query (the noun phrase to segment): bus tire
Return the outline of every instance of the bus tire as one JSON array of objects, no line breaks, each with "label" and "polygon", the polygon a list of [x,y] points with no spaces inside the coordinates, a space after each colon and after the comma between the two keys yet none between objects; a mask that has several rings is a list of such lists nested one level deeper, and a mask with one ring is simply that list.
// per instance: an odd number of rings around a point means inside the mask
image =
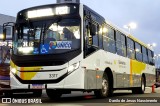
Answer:
[{"label": "bus tire", "polygon": [[111,96],[112,96],[113,92],[112,86],[108,78],[108,75],[106,74],[104,74],[102,80],[102,89],[96,90],[95,89],[94,93],[97,98],[105,98]]},{"label": "bus tire", "polygon": [[59,99],[62,95],[63,94],[59,91],[54,89],[46,89],[47,96],[51,99],[55,99],[55,100]]},{"label": "bus tire", "polygon": [[138,91],[140,95],[141,94],[144,94],[146,85],[145,77],[143,75],[141,78],[141,86]]},{"label": "bus tire", "polygon": [[42,95],[42,90],[40,89],[41,90],[37,90],[33,92],[33,96],[36,97],[41,97]]}]

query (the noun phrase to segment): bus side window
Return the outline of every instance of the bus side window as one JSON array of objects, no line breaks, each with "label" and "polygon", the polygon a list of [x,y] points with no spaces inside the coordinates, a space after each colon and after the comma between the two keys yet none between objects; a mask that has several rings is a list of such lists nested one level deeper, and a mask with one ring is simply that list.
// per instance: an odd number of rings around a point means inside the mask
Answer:
[{"label": "bus side window", "polygon": [[127,38],[127,57],[131,59],[135,59],[135,54],[134,45],[134,41],[129,38]]},{"label": "bus side window", "polygon": [[126,57],[126,39],[125,35],[121,34],[121,39],[122,49],[121,47],[122,51],[122,56]]},{"label": "bus side window", "polygon": [[99,26],[98,37],[99,35],[99,48],[102,49],[103,49],[103,35],[101,34],[103,34],[102,30],[102,26]]},{"label": "bus side window", "polygon": [[148,65],[148,60],[147,49],[143,46],[142,45],[142,50],[143,58],[143,62],[147,63]]},{"label": "bus side window", "polygon": [[155,52],[151,51],[152,57],[152,65],[155,65],[154,53]]},{"label": "bus side window", "polygon": [[116,43],[117,53],[118,55],[126,57],[126,40],[125,35],[124,35],[118,31],[116,31]]},{"label": "bus side window", "polygon": [[148,49],[148,54],[149,64],[151,65],[155,65],[154,58],[153,60],[154,55],[152,51]]},{"label": "bus side window", "polygon": [[117,53],[118,55],[122,55],[121,50],[121,37],[120,32],[117,32],[116,30],[116,45]]},{"label": "bus side window", "polygon": [[103,38],[103,42],[104,50],[107,51],[111,52],[112,53],[116,53],[115,45],[115,41],[114,38],[115,40],[114,34],[114,30],[108,26],[104,26],[105,30],[106,28],[106,33],[104,33]]},{"label": "bus side window", "polygon": [[141,45],[140,44],[136,42],[135,45],[136,57],[137,60],[142,62],[142,54]]}]

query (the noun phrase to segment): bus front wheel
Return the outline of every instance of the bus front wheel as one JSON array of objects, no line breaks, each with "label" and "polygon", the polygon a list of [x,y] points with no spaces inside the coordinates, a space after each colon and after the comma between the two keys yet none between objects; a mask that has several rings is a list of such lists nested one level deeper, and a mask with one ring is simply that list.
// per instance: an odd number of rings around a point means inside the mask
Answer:
[{"label": "bus front wheel", "polygon": [[35,91],[34,90],[33,95],[35,97],[41,97],[42,93],[42,91],[43,90],[39,89]]},{"label": "bus front wheel", "polygon": [[112,87],[110,86],[112,86],[108,78],[108,75],[104,74],[102,80],[102,88],[98,90],[94,91],[95,96],[99,98],[105,98],[109,96],[112,96],[113,92]]},{"label": "bus front wheel", "polygon": [[46,92],[49,98],[52,99],[59,99],[62,95],[62,93],[60,91],[52,89],[46,89]]}]

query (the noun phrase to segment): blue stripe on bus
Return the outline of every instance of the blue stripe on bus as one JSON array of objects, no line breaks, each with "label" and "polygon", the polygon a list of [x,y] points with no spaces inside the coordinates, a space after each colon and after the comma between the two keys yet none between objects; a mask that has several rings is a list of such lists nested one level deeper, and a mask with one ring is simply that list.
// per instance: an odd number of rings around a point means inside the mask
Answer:
[{"label": "blue stripe on bus", "polygon": [[10,77],[8,76],[0,76],[0,80],[10,80]]}]

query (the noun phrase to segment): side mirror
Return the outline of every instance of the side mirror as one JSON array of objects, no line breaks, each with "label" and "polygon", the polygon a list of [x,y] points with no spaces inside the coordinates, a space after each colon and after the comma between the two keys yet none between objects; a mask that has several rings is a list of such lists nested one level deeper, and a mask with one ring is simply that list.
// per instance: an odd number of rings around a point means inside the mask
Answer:
[{"label": "side mirror", "polygon": [[94,36],[95,34],[96,36],[96,25],[92,24],[90,26],[90,35]]},{"label": "side mirror", "polygon": [[13,22],[6,22],[8,23],[4,23],[3,26],[3,31],[2,40],[5,41],[6,40],[7,32],[8,31],[7,27],[12,27],[12,37],[14,34],[14,27],[15,23]]},{"label": "side mirror", "polygon": [[3,38],[2,38],[4,42],[6,39],[6,28],[3,28],[3,36],[2,34]]}]

